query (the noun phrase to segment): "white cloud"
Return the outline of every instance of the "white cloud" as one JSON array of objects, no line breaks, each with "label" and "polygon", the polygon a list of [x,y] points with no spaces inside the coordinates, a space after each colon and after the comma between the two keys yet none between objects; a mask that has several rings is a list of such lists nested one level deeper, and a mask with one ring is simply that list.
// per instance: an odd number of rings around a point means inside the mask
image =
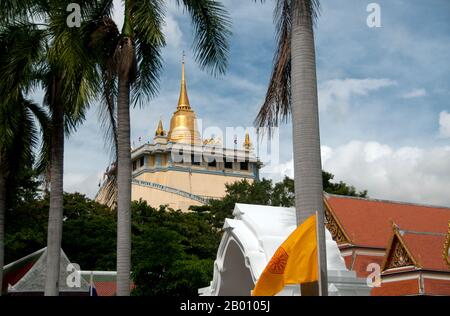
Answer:
[{"label": "white cloud", "polygon": [[427,95],[427,93],[425,89],[421,88],[422,89],[415,89],[403,94],[402,97],[403,98],[407,99],[423,97]]},{"label": "white cloud", "polygon": [[446,138],[450,138],[450,113],[449,113],[446,111],[442,111],[439,115],[439,127],[440,125],[439,132],[441,137]]},{"label": "white cloud", "polygon": [[[450,206],[450,196],[449,192],[450,184],[450,146],[426,149],[417,147],[406,147],[394,148],[388,145],[374,142],[351,141],[346,144],[333,148],[326,146],[322,146],[322,159],[323,169],[334,174],[337,181],[343,181],[354,186],[359,190],[368,189],[369,197],[421,203]],[[286,175],[293,176],[293,162],[291,160],[271,169],[272,174],[266,173],[276,181]]]},{"label": "white cloud", "polygon": [[167,44],[169,48],[178,49],[179,49],[182,43],[182,40],[183,34],[177,22],[173,17],[171,14],[167,14],[163,25],[163,33],[165,36]]},{"label": "white cloud", "polygon": [[382,88],[391,86],[396,84],[396,82],[392,80],[384,78],[380,79],[375,79],[371,78],[361,79],[348,78],[346,79],[336,79],[325,81],[319,85],[319,106],[322,111],[326,111],[332,109],[336,111],[340,114],[345,114],[349,108],[350,98],[355,95],[358,96],[367,96],[370,92],[378,90]]},{"label": "white cloud", "polygon": [[275,165],[271,164],[261,169],[261,173],[262,177],[270,178],[271,179],[276,182],[280,181],[286,176],[293,178],[294,174],[293,169],[293,159],[290,160],[284,163],[277,164]]},{"label": "white cloud", "polygon": [[76,173],[64,173],[64,191],[69,192],[79,192],[85,195],[90,198],[94,198],[97,193],[99,188],[98,184],[102,178],[102,172],[96,173],[87,174],[78,172]]},{"label": "white cloud", "polygon": [[113,11],[113,19],[117,25],[120,32],[121,28],[122,29],[124,17],[124,10],[123,1],[121,0],[114,0],[113,3],[114,10]]}]

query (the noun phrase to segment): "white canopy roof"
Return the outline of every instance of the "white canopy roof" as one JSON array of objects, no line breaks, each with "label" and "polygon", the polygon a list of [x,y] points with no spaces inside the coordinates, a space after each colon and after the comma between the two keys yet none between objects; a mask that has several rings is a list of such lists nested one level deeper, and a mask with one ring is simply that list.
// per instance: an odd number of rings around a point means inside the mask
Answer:
[{"label": "white canopy roof", "polygon": [[[242,204],[237,203],[233,213],[234,219],[225,219],[224,232],[218,251],[214,267],[214,276],[209,287],[198,290],[201,295],[249,295],[254,285],[278,247],[296,228],[295,208],[275,207],[269,206]],[[336,286],[339,282],[346,285],[346,290],[350,286],[356,289],[361,287],[360,295],[369,293],[364,280],[358,279],[354,273],[347,270],[337,245],[332,239],[331,234],[326,230],[327,263],[329,278],[329,291],[332,296],[341,294]],[[279,295],[299,295],[299,286],[287,286]]]}]

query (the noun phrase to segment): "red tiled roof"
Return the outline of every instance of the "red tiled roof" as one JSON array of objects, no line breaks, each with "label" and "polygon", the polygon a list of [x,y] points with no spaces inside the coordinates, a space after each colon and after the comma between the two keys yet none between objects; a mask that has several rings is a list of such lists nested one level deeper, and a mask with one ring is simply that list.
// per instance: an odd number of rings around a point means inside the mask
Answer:
[{"label": "red tiled roof", "polygon": [[437,235],[418,233],[406,232],[401,236],[406,246],[420,267],[427,270],[443,271],[450,272],[450,267],[446,265],[443,256],[443,247],[445,239],[445,235]]},{"label": "red tiled roof", "polygon": [[366,247],[387,248],[390,237],[392,234],[392,222],[395,222],[401,229],[419,231],[441,233],[446,233],[448,223],[450,219],[450,208],[442,207],[436,207],[404,203],[397,202],[365,199],[339,196],[333,195],[326,195],[327,200],[333,212],[340,222],[353,244]]},{"label": "red tiled roof", "polygon": [[[94,283],[96,291],[98,296],[116,296],[116,288],[117,284],[116,280],[111,280],[113,281],[95,281]],[[135,286],[134,282],[131,282],[130,287],[130,291],[132,291],[135,287]]]},{"label": "red tiled roof", "polygon": [[411,279],[409,280],[404,280],[393,282],[386,283],[382,283],[381,287],[374,287],[371,292],[371,296],[388,296],[411,295],[415,295],[419,294],[419,279]]},{"label": "red tiled roof", "polygon": [[432,279],[426,278],[424,281],[424,290],[425,294],[439,295],[443,295],[450,296],[450,282],[446,280],[442,280]]},{"label": "red tiled roof", "polygon": [[95,286],[98,296],[115,296],[116,294],[116,282],[114,281],[109,282],[107,281],[96,281],[95,284]]},{"label": "red tiled roof", "polygon": [[367,268],[371,263],[375,263],[381,265],[383,261],[383,256],[379,256],[363,255],[360,254],[355,257],[352,270],[356,272],[358,277],[362,277],[364,278],[368,276],[368,275],[372,273],[372,270],[367,270]]}]

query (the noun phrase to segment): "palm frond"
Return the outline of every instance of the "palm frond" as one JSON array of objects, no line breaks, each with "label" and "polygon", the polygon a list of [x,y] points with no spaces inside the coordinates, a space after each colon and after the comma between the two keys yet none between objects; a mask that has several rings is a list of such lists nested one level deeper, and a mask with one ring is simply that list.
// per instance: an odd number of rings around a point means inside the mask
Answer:
[{"label": "palm frond", "polygon": [[41,138],[41,145],[38,154],[36,165],[35,167],[38,174],[44,174],[49,167],[50,163],[50,120],[47,112],[41,107],[34,103],[30,102],[28,104],[28,108],[35,118],[38,123],[39,123],[42,137]]},{"label": "palm frond", "polygon": [[213,0],[177,0],[178,5],[182,4],[190,15],[194,30],[194,39],[193,46],[194,56],[202,69],[208,69],[213,75],[224,74],[228,63],[229,44],[229,40],[231,36],[231,21],[227,12],[220,2]]},{"label": "palm frond", "polygon": [[117,112],[115,100],[117,100],[117,82],[116,78],[112,77],[109,71],[105,70],[103,73],[103,82],[102,86],[104,87],[102,97],[100,104],[99,113],[99,117],[101,124],[102,129],[104,132],[104,137],[106,146],[109,150],[112,161],[117,161]]},{"label": "palm frond", "polygon": [[133,3],[132,12],[133,20],[134,40],[136,47],[136,56],[138,68],[136,79],[132,88],[132,103],[141,105],[157,94],[159,86],[159,80],[162,64],[161,48],[165,45],[165,39],[162,30],[162,26],[165,12],[164,1],[158,0],[156,1],[145,0]]},{"label": "palm frond", "polygon": [[264,101],[254,122],[257,127],[266,127],[270,128],[278,126],[280,121],[285,122],[289,119],[291,112],[291,34],[291,9],[290,5],[291,1],[287,0],[277,1],[277,5],[274,12],[274,18],[276,26],[277,49],[273,61],[273,68],[270,79],[269,84]]},{"label": "palm frond", "polygon": [[[8,129],[7,133],[2,135],[2,141],[0,144],[0,148],[3,158],[3,166],[9,174],[14,174],[25,167],[32,168],[34,160],[34,153],[37,148],[38,140],[38,131],[35,124],[34,116],[29,107],[37,106],[29,100],[20,96],[12,106],[6,107],[4,103],[0,107],[2,110],[0,117],[0,130],[3,132]],[[8,120],[5,119],[7,114]]]},{"label": "palm frond", "polygon": [[[50,44],[47,50],[47,59],[50,66],[50,78],[47,78],[49,88],[54,90],[50,93],[58,96],[59,100],[54,100],[47,97],[47,101],[58,101],[53,106],[64,106],[65,110],[65,125],[66,133],[72,133],[77,127],[85,118],[86,111],[99,94],[101,90],[101,76],[96,66],[97,60],[96,55],[92,53],[91,47],[89,47],[90,37],[91,33],[89,32],[98,20],[110,13],[112,6],[111,1],[94,1],[84,0],[79,3],[82,10],[82,19],[80,28],[68,28],[66,24],[67,13],[65,9],[67,1],[62,1],[63,5],[53,7],[48,15],[49,27],[49,31],[52,36]],[[57,83],[53,82],[55,78],[63,81]],[[96,21],[90,20],[94,17],[97,17]],[[47,102],[48,106],[53,104]]]},{"label": "palm frond", "polygon": [[0,56],[0,95],[3,102],[9,103],[18,100],[22,92],[26,94],[37,84],[36,75],[36,68],[43,56],[45,47],[44,43],[46,35],[44,31],[39,30],[34,24],[18,22],[3,27],[0,32],[0,45],[2,48],[2,53]]},{"label": "palm frond", "polygon": [[[95,58],[99,74],[101,78],[100,86],[97,94],[101,96],[98,114],[102,129],[104,132],[105,145],[110,153],[110,158],[112,162],[117,161],[117,134],[116,111],[116,103],[118,91],[117,88],[117,75],[114,55],[120,39],[120,35],[117,26],[113,20],[105,14],[105,10],[102,9],[92,15],[90,19],[91,22],[83,29],[86,45]],[[111,1],[105,1],[106,3]]]},{"label": "palm frond", "polygon": [[42,19],[45,17],[45,13],[48,9],[50,5],[49,1],[41,0],[2,0],[0,4],[1,6],[0,14],[0,18],[1,24],[6,24],[14,22],[22,21],[29,21],[30,17],[32,17],[35,19]]}]

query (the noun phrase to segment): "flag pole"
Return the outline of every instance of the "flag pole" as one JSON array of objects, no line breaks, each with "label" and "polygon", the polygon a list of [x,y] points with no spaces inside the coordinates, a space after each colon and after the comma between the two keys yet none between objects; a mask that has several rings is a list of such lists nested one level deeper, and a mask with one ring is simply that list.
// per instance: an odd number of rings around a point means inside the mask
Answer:
[{"label": "flag pole", "polygon": [[319,250],[319,215],[318,211],[315,212],[316,218],[316,222],[315,220],[316,226],[316,232],[317,250],[318,270],[318,294],[319,296],[323,296],[323,286],[322,281],[321,262],[321,253]]},{"label": "flag pole", "polygon": [[90,280],[90,296],[93,296],[93,272],[91,269]]}]

